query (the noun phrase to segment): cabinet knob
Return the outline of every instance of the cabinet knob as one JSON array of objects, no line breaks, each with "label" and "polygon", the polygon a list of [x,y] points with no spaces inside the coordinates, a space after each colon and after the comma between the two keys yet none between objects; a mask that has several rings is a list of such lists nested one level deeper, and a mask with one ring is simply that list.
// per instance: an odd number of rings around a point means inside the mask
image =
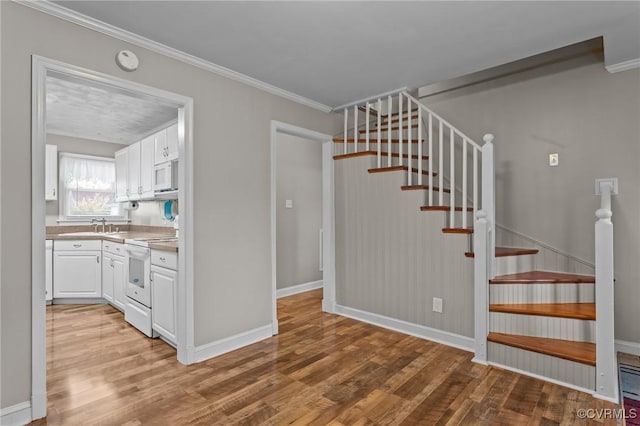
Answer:
[{"label": "cabinet knob", "polygon": [[159,260],[163,262],[166,262],[166,258],[162,257],[160,257]]},{"label": "cabinet knob", "polygon": [[96,258],[97,260],[98,265],[100,262],[100,256],[98,255]]},{"label": "cabinet knob", "polygon": [[82,244],[73,244],[73,247],[78,248],[82,247]]}]

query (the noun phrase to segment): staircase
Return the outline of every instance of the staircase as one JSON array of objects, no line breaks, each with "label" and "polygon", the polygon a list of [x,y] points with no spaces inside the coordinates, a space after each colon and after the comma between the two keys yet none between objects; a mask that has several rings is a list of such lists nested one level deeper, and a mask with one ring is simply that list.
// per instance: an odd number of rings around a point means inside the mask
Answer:
[{"label": "staircase", "polygon": [[[593,393],[605,399],[617,401],[617,379],[611,367],[613,348],[613,324],[611,318],[610,339],[596,338],[596,277],[536,270],[537,249],[495,246],[495,218],[493,154],[492,135],[486,135],[484,147],[479,145],[407,93],[403,92],[395,97],[355,106],[351,112],[345,108],[343,136],[335,138],[334,161],[366,156],[375,158],[375,167],[369,168],[368,173],[403,173],[406,177],[405,184],[398,189],[402,191],[419,191],[424,193],[424,202],[419,210],[425,214],[442,216],[442,232],[456,238],[467,238],[469,250],[459,254],[474,261],[475,283],[476,361],[509,369]],[[598,351],[597,344],[607,346],[606,350]],[[601,359],[598,369],[598,352]]]}]

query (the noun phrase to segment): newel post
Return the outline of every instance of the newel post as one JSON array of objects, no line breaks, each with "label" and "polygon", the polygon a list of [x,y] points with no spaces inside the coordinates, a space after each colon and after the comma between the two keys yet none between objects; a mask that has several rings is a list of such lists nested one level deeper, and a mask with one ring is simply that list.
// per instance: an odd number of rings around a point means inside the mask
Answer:
[{"label": "newel post", "polygon": [[476,220],[474,226],[474,244],[473,248],[474,254],[474,326],[475,354],[473,361],[478,363],[487,364],[488,309],[488,292],[490,264],[491,261],[488,255],[492,232],[485,210],[479,210],[476,214]]},{"label": "newel post", "polygon": [[601,196],[601,207],[596,212],[597,219],[595,226],[595,259],[596,281],[595,287],[596,307],[596,391],[595,396],[618,403],[619,399],[617,365],[617,356],[615,348],[614,321],[614,241],[611,204],[611,194],[618,194],[618,183],[617,178],[596,180],[596,194]]},{"label": "newel post", "polygon": [[494,153],[494,144],[493,146],[494,135],[489,133],[484,135],[483,139],[485,143],[482,148],[482,209],[486,214],[486,219],[488,222],[491,230],[488,253],[487,254],[490,267],[488,273],[490,279],[495,277],[495,176]]}]

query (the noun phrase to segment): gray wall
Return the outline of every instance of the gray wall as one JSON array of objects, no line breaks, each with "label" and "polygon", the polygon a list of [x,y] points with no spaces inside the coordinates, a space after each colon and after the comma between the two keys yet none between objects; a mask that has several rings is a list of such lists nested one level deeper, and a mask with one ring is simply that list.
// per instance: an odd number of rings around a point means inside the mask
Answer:
[{"label": "gray wall", "polygon": [[[127,146],[118,144],[65,136],[51,134],[47,134],[47,144],[56,145],[58,148],[58,153],[65,152],[113,158],[116,151],[117,151]],[[54,226],[58,225],[57,220],[59,216],[59,201],[46,201],[46,226]]]},{"label": "gray wall", "polygon": [[[594,179],[605,177],[619,177],[621,193],[613,197],[613,219],[615,231],[616,323],[616,338],[640,343],[640,312],[637,308],[640,297],[640,222],[637,215],[640,210],[640,193],[637,188],[640,178],[640,70],[634,70],[613,74],[608,73],[601,63],[558,70],[553,67],[512,76],[435,98],[426,98],[422,101],[479,142],[487,131],[495,134],[497,186],[497,223],[588,262],[594,262],[594,232],[595,212],[599,205],[599,199],[594,192]],[[548,154],[559,152],[559,167],[548,167]]]},{"label": "gray wall", "polygon": [[[473,260],[464,256],[468,248],[468,235],[442,234],[446,212],[421,212],[419,208],[424,202],[424,191],[401,191],[400,187],[406,183],[406,174],[401,172],[369,174],[366,169],[374,166],[374,157],[368,156],[335,161],[336,249],[336,294],[337,304],[469,337],[473,337]],[[443,313],[432,312],[432,297],[443,298]]]},{"label": "gray wall", "polygon": [[[194,256],[195,306],[195,344],[200,345],[269,324],[271,320],[270,227],[269,209],[270,175],[269,149],[270,121],[276,120],[328,134],[337,133],[341,117],[326,114],[194,67],[39,12],[12,2],[0,2],[1,13],[2,99],[1,194],[2,270],[0,274],[2,288],[1,327],[2,332],[0,407],[7,407],[30,399],[31,355],[31,217],[31,154],[30,141],[31,91],[31,54],[37,54],[194,98],[195,252]],[[138,55],[141,66],[135,73],[126,73],[118,68],[114,60],[115,53],[128,48]]]},{"label": "gray wall", "polygon": [[[278,289],[323,279],[319,268],[319,231],[322,227],[322,144],[317,142],[279,133],[277,137],[276,154],[276,178],[277,182],[276,197],[277,263],[276,270]],[[285,200],[293,200],[293,208],[289,209],[285,208]]]}]

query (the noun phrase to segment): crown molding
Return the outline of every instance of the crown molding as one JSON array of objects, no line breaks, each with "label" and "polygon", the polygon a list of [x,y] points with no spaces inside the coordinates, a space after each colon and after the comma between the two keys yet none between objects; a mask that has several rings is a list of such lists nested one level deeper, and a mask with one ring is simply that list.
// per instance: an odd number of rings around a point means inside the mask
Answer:
[{"label": "crown molding", "polygon": [[610,73],[614,73],[640,68],[640,58],[633,59],[614,64],[608,65],[604,68]]},{"label": "crown molding", "polygon": [[277,87],[241,73],[205,60],[112,25],[77,12],[46,0],[12,0],[16,3],[39,11],[123,41],[169,57],[185,63],[261,90],[266,92],[324,112],[332,112],[331,107]]}]

